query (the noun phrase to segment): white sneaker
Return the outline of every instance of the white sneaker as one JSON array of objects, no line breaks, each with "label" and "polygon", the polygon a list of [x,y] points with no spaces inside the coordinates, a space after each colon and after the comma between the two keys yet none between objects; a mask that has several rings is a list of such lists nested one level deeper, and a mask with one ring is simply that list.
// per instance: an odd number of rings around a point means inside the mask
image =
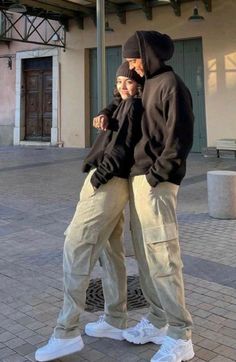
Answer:
[{"label": "white sneaker", "polygon": [[166,326],[160,329],[156,328],[153,324],[143,317],[140,322],[133,327],[126,329],[123,333],[123,337],[128,341],[132,343],[139,344],[143,344],[147,343],[152,342],[156,344],[160,344],[164,341],[163,340],[166,335],[168,327]]},{"label": "white sneaker", "polygon": [[36,351],[35,356],[36,361],[42,362],[49,361],[68,355],[72,354],[81,350],[84,346],[83,340],[82,340],[81,336],[79,336],[74,338],[66,339],[62,339],[56,338],[52,336],[46,345],[40,348]]},{"label": "white sneaker", "polygon": [[97,337],[102,337],[109,338],[117,340],[124,340],[123,336],[122,335],[123,330],[112,326],[105,321],[105,316],[103,315],[99,317],[99,318],[96,322],[88,323],[85,327],[85,332],[88,336]]},{"label": "white sneaker", "polygon": [[191,360],[194,356],[193,346],[191,340],[184,340],[180,339],[176,340],[167,336],[164,341],[159,351],[152,357],[151,362],[176,362],[187,361]]}]

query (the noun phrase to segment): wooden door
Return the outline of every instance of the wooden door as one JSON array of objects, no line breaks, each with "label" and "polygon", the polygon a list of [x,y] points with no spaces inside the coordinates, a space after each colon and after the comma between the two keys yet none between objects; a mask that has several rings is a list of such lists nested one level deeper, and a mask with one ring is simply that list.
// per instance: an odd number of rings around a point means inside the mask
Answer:
[{"label": "wooden door", "polygon": [[47,69],[48,67],[47,61],[42,58],[37,60],[29,61],[24,65],[25,85],[25,139],[35,141],[51,141],[52,114],[52,69]]},{"label": "wooden door", "polygon": [[42,75],[43,88],[42,95],[42,108],[43,106],[42,113],[42,139],[45,140],[50,140],[51,136],[52,118],[52,72],[50,71],[44,71]]}]

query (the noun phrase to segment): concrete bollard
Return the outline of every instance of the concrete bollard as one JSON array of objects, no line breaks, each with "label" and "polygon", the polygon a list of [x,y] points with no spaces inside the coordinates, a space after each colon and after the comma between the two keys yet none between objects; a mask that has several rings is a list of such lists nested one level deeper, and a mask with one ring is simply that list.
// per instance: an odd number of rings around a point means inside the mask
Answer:
[{"label": "concrete bollard", "polygon": [[236,171],[221,171],[207,171],[208,203],[209,215],[214,218],[225,219],[236,219]]}]

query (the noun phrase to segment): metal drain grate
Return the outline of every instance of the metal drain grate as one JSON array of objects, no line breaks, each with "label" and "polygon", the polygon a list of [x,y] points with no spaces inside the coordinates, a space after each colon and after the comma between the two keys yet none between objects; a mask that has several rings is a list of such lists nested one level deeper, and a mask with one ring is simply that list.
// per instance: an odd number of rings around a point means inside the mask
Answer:
[{"label": "metal drain grate", "polygon": [[[86,297],[86,306],[85,310],[91,312],[95,312],[100,310],[104,310],[104,298],[102,288],[102,284],[101,279],[94,279],[90,281],[90,282]],[[127,302],[128,306],[128,310],[138,309],[141,308],[149,306],[143,295],[139,282],[139,276],[127,276],[128,292]]]}]

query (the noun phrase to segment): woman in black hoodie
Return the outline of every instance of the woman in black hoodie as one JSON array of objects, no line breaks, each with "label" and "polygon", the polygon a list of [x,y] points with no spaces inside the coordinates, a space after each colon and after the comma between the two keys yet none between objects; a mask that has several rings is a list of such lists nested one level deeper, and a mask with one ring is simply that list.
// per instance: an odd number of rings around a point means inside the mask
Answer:
[{"label": "woman in black hoodie", "polygon": [[[150,305],[148,316],[144,318],[135,326],[123,332],[124,339],[137,344],[152,342],[162,345],[161,349],[152,357],[151,362],[179,362],[193,359],[194,353],[191,339],[192,319],[185,305],[184,288],[182,274],[182,263],[180,254],[176,213],[176,208],[178,188],[186,172],[186,159],[192,146],[193,138],[193,122],[192,101],[190,92],[178,75],[164,62],[172,57],[174,49],[173,43],[169,36],[155,31],[137,31],[124,45],[123,56],[129,63],[130,69],[134,70],[141,76],[145,75],[145,83],[142,98],[144,110],[141,123],[142,131],[142,136],[134,151],[134,164],[131,169],[130,180],[130,207],[131,229],[135,254],[139,268],[141,287],[146,298]],[[112,104],[103,112],[106,116],[115,108],[116,104]]]},{"label": "woman in black hoodie", "polygon": [[[83,170],[88,173],[80,194],[80,199],[73,218],[65,233],[66,237],[64,247],[63,263],[64,279],[64,303],[58,318],[54,333],[48,344],[37,350],[35,357],[37,361],[49,361],[79,351],[83,348],[83,342],[80,334],[79,323],[80,314],[84,310],[86,294],[92,269],[100,256],[105,246],[109,245],[115,252],[117,261],[110,270],[116,280],[121,279],[125,281],[116,290],[112,290],[118,302],[109,309],[108,321],[114,326],[108,333],[107,337],[118,339],[123,339],[121,329],[126,327],[126,284],[125,259],[122,241],[123,218],[123,211],[129,197],[128,184],[128,177],[133,161],[133,155],[134,147],[141,135],[141,129],[140,125],[142,112],[142,104],[139,95],[139,84],[143,81],[135,71],[130,70],[127,61],[118,68],[116,76],[116,92],[120,98],[119,104],[112,116],[113,129],[100,134],[90,152],[84,161]],[[109,305],[109,292],[106,296]]]}]

